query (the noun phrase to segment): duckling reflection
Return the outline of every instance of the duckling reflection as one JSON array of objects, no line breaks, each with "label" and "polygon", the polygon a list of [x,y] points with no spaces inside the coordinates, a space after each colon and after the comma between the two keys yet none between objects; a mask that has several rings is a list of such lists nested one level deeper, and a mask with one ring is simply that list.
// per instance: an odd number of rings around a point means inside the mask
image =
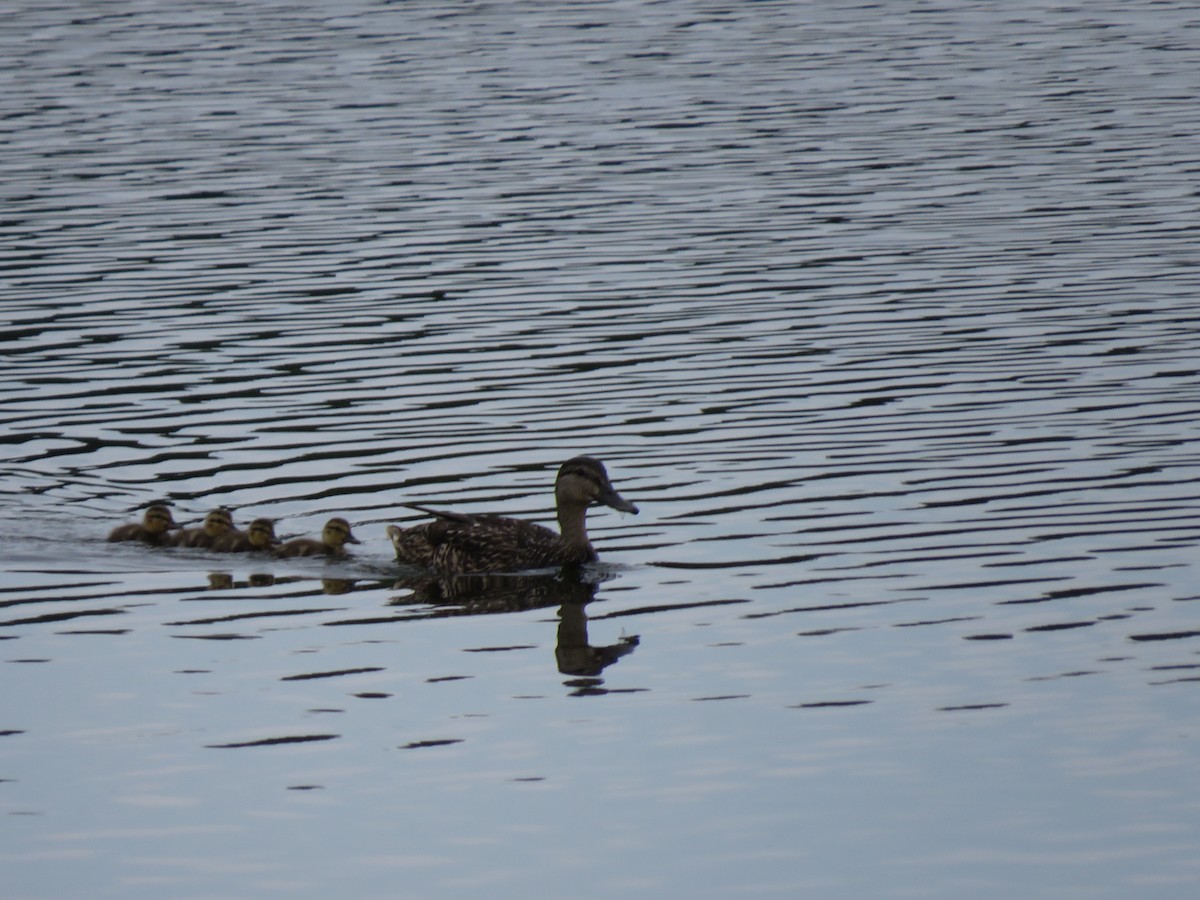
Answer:
[{"label": "duckling reflection", "polygon": [[252,573],[244,580],[238,580],[229,572],[214,571],[208,573],[208,589],[215,590],[237,589],[252,587],[268,587],[276,583],[275,577],[268,573]]},{"label": "duckling reflection", "polygon": [[227,572],[210,572],[208,575],[208,588],[211,590],[216,590],[231,589],[236,585],[232,574]]}]

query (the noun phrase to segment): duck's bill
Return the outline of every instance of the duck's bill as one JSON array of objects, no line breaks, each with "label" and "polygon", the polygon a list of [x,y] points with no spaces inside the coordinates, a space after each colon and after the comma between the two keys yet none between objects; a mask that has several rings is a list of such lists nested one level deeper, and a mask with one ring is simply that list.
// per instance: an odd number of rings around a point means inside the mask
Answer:
[{"label": "duck's bill", "polygon": [[610,488],[598,498],[598,502],[617,510],[634,514],[638,514],[638,508],[632,503],[624,498],[614,490]]}]

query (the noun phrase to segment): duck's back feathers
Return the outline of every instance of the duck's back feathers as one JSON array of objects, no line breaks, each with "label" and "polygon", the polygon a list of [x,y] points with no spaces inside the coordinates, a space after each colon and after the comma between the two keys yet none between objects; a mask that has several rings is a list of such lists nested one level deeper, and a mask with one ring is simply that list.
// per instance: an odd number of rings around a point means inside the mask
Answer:
[{"label": "duck's back feathers", "polygon": [[233,530],[217,539],[212,545],[212,549],[222,552],[243,552],[266,551],[272,549],[278,542],[275,536],[273,520],[264,518],[254,519],[246,531]]},{"label": "duck's back feathers", "polygon": [[140,523],[130,523],[113,528],[107,539],[108,542],[117,542],[136,541],[155,546],[168,546],[171,542],[171,537],[167,531],[157,532],[148,529]]},{"label": "duck's back feathers", "polygon": [[107,539],[108,542],[115,542],[139,540],[144,529],[139,523],[130,523],[113,528],[110,532]]},{"label": "duck's back feathers", "polygon": [[275,548],[274,553],[277,557],[325,556],[334,557],[343,557],[348,555],[345,547],[346,543],[361,543],[352,533],[350,524],[345,518],[336,517],[325,523],[321,539],[300,538],[289,541]]},{"label": "duck's back feathers", "polygon": [[200,527],[184,529],[176,532],[172,540],[173,546],[211,549],[223,538],[234,530],[232,515],[229,510],[222,507],[208,513]]},{"label": "duck's back feathers", "polygon": [[401,562],[440,572],[467,574],[494,572],[512,572],[585,563],[595,559],[596,555],[590,544],[574,545],[567,543],[556,531],[528,521],[493,515],[445,515],[429,511],[438,517],[407,529],[390,525],[388,532]]},{"label": "duck's back feathers", "polygon": [[176,532],[171,541],[172,546],[196,548],[211,548],[217,539],[206,533],[202,527],[183,529]]},{"label": "duck's back feathers", "polygon": [[154,504],[145,511],[141,522],[122,525],[112,529],[107,539],[109,542],[136,541],[152,545],[163,546],[172,544],[170,532],[179,527],[173,520],[170,509],[163,504]]},{"label": "duck's back feathers", "polygon": [[213,543],[212,549],[221,552],[248,552],[258,549],[251,542],[248,534],[241,531],[235,531],[221,537]]},{"label": "duck's back feathers", "polygon": [[273,550],[276,557],[300,557],[330,555],[334,555],[336,550],[320,540],[308,538],[298,538],[282,544]]}]

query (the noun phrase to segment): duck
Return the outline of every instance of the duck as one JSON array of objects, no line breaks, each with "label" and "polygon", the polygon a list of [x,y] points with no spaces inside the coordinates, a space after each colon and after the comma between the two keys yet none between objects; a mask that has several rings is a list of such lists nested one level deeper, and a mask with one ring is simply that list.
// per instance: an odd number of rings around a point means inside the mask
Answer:
[{"label": "duck", "polygon": [[325,525],[320,539],[300,538],[289,541],[275,548],[274,553],[275,557],[295,557],[324,555],[331,557],[343,557],[349,555],[344,544],[351,543],[356,544],[361,543],[352,533],[350,523],[344,518],[336,517],[329,520]]},{"label": "duck", "polygon": [[232,530],[215,540],[211,549],[222,552],[249,552],[269,550],[279,543],[274,532],[274,522],[267,518],[256,518],[251,522],[246,531]]},{"label": "duck", "polygon": [[200,527],[183,529],[176,533],[171,540],[172,546],[212,549],[217,542],[233,531],[233,521],[229,509],[219,508],[208,513]]},{"label": "duck", "polygon": [[166,505],[154,504],[147,508],[140,523],[129,523],[114,528],[108,536],[107,542],[138,541],[149,545],[164,546],[172,542],[170,532],[181,527],[173,519],[170,509]]},{"label": "duck", "polygon": [[441,576],[513,572],[580,565],[598,559],[586,531],[587,508],[598,503],[619,511],[637,514],[639,509],[615,490],[601,461],[589,456],[576,456],[562,464],[556,476],[555,493],[559,531],[523,520],[495,515],[468,515],[412,505],[408,507],[433,516],[433,520],[405,528],[393,524],[386,529],[400,563],[423,568]]}]

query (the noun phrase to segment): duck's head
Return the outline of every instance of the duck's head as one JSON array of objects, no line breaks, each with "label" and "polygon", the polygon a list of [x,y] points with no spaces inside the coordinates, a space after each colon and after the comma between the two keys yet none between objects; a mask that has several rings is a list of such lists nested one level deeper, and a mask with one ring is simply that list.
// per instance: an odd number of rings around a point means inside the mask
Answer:
[{"label": "duck's head", "polygon": [[247,529],[247,538],[252,547],[256,549],[266,549],[278,543],[275,533],[272,519],[259,518],[252,521]]},{"label": "duck's head", "polygon": [[205,534],[212,538],[218,538],[228,533],[233,527],[232,516],[227,509],[222,508],[209,512],[205,517],[202,527]]},{"label": "duck's head", "polygon": [[322,541],[331,547],[341,548],[347,543],[359,544],[359,540],[353,536],[350,525],[346,519],[338,517],[329,520],[324,527],[322,534]]},{"label": "duck's head", "polygon": [[161,535],[172,529],[176,529],[180,527],[173,519],[170,509],[164,505],[157,504],[148,507],[144,514],[142,524],[146,532],[153,535]]},{"label": "duck's head", "polygon": [[595,504],[601,504],[620,511],[636,514],[638,510],[635,505],[622,497],[613,487],[603,464],[594,458],[582,456],[569,460],[560,467],[556,480],[555,491],[557,503],[561,507],[565,505],[586,507]]}]

